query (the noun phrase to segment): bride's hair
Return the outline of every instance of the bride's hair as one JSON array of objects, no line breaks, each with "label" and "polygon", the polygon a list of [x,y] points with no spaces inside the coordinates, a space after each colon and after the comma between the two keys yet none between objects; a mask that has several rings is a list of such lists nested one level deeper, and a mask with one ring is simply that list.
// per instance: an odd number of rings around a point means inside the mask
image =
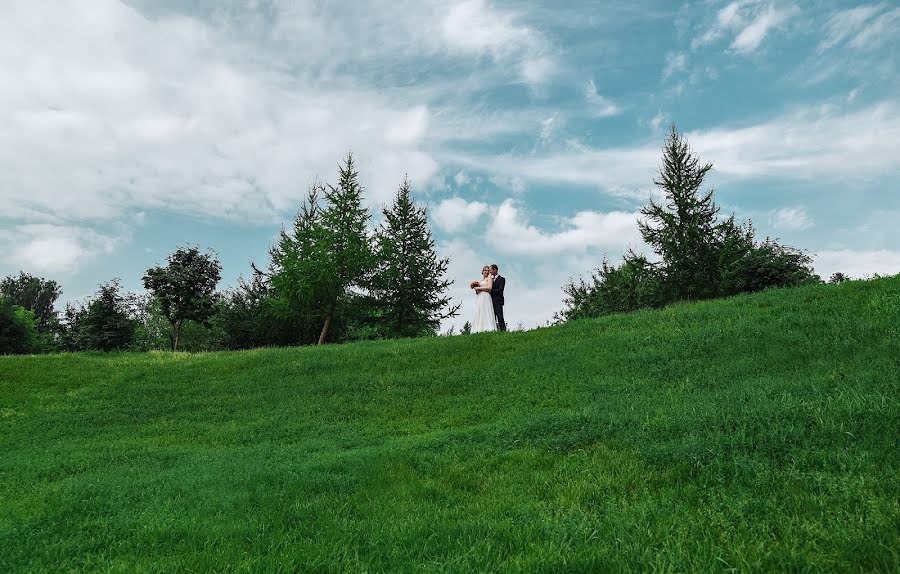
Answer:
[{"label": "bride's hair", "polygon": [[489,273],[491,269],[489,265],[485,265],[482,269],[482,272],[483,276],[486,271]]}]

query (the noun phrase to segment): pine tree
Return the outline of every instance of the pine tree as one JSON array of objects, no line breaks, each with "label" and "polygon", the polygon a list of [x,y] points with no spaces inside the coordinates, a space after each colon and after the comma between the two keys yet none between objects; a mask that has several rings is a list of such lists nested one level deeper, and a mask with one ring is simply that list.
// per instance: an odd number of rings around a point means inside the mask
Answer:
[{"label": "pine tree", "polygon": [[702,164],[673,125],[663,149],[663,161],[658,178],[653,181],[665,194],[664,204],[651,199],[649,204],[641,209],[641,213],[646,219],[638,222],[643,239],[664,260],[666,289],[675,300],[703,299],[715,295],[718,283],[716,242],[719,235],[718,208],[714,202],[712,190],[701,194],[700,189],[706,175],[713,167],[710,163]]},{"label": "pine tree", "polygon": [[435,333],[443,319],[455,316],[458,312],[460,304],[453,305],[450,298],[444,294],[453,282],[444,278],[449,264],[449,258],[438,259],[435,249],[435,243],[428,225],[426,207],[415,204],[411,196],[410,182],[406,177],[400,186],[391,206],[383,210],[384,219],[376,233],[375,245],[378,268],[369,287],[376,301],[376,318],[384,333],[392,337],[412,337]]},{"label": "pine tree", "polygon": [[321,234],[316,241],[318,257],[313,270],[315,290],[319,313],[325,317],[318,343],[323,344],[326,340],[331,323],[339,307],[351,293],[351,289],[363,287],[372,274],[374,259],[371,239],[368,232],[369,214],[362,200],[363,191],[353,161],[352,154],[348,153],[345,162],[340,168],[338,186],[326,185],[324,191],[326,204],[321,213]]}]

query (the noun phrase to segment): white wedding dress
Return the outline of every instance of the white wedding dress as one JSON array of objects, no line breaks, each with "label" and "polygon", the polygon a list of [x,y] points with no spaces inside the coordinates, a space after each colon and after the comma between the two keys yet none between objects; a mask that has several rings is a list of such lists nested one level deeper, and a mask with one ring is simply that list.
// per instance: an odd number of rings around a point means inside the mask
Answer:
[{"label": "white wedding dress", "polygon": [[[475,305],[475,314],[472,323],[471,332],[474,333],[496,331],[497,327],[496,317],[494,311],[492,299],[489,291],[476,292]],[[483,280],[478,283],[482,287],[487,287],[487,280]]]}]

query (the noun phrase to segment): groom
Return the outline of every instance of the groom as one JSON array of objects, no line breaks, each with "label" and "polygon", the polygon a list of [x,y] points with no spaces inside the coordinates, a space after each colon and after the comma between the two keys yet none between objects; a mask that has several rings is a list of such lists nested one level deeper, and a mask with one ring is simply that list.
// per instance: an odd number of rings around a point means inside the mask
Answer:
[{"label": "groom", "polygon": [[497,321],[499,331],[507,331],[503,314],[504,296],[505,278],[499,275],[499,270],[497,264],[492,264],[490,267],[493,278],[492,287],[490,293],[492,299],[494,311]]}]

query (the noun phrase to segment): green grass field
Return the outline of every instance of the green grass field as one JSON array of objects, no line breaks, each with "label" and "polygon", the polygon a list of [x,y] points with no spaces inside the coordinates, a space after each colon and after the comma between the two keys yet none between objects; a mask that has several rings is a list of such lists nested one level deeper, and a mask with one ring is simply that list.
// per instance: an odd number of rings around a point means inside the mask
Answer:
[{"label": "green grass field", "polygon": [[517,333],[213,354],[87,354],[0,358],[0,572],[38,571],[563,572],[644,571],[668,572],[729,571],[900,571],[900,276],[872,281],[774,291]]}]

